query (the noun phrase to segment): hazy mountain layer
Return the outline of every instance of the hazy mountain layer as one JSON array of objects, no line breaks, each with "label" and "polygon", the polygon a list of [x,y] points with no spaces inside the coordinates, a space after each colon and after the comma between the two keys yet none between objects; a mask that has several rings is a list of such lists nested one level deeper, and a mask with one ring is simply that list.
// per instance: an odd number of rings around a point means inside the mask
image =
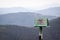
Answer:
[{"label": "hazy mountain layer", "polygon": [[2,15],[0,15],[0,25],[10,25],[8,24],[14,25],[27,26],[33,27],[34,25],[34,19],[37,18],[44,17],[45,18],[52,19],[56,17],[51,16],[47,16],[43,15],[30,12],[20,12],[18,13],[14,13]]}]

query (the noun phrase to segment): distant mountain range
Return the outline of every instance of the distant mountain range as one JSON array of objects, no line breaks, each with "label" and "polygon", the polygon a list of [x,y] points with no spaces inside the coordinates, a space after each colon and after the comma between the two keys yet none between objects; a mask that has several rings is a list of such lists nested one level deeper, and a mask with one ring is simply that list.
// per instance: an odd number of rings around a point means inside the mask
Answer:
[{"label": "distant mountain range", "polygon": [[[9,8],[8,11],[5,10],[3,9],[3,10],[2,9],[0,9],[0,13],[2,14],[2,11],[4,13],[4,11],[9,14],[3,14],[3,15],[0,15],[0,25],[8,25],[11,24],[11,25],[29,26],[29,27],[33,27],[34,26],[34,20],[35,18],[40,18],[40,17],[47,18],[50,20],[54,19],[54,18],[57,18],[55,15],[58,14],[60,15],[60,7],[48,8],[48,9],[41,10],[36,12],[28,12],[28,10],[26,11],[26,9],[22,8],[20,10],[19,8],[15,8],[15,11],[14,8],[12,8],[13,10],[11,10],[9,11]],[[53,15],[54,14],[54,16],[44,15],[43,14],[52,14]],[[15,12],[18,11],[18,9],[19,9],[19,12]],[[16,9],[17,9],[17,10]],[[24,12],[25,11],[25,12]]]},{"label": "distant mountain range", "polygon": [[42,10],[37,11],[37,13],[44,14],[44,15],[48,15],[60,17],[60,7],[53,7],[49,8]]},{"label": "distant mountain range", "polygon": [[56,16],[60,16],[60,7],[53,7],[45,9],[40,10],[36,10],[28,9],[21,7],[15,7],[11,8],[0,8],[0,14],[12,13],[23,12],[33,12],[45,15]]},{"label": "distant mountain range", "polygon": [[0,8],[0,14],[12,13],[21,12],[30,12],[31,10],[23,8],[24,7],[14,7],[12,8]]},{"label": "distant mountain range", "polygon": [[17,12],[19,13],[14,13],[2,15],[0,15],[0,25],[10,25],[8,24],[12,25],[16,25],[25,26],[29,27],[27,26],[32,27],[34,26],[34,19],[36,18],[40,18],[41,17],[51,19],[56,18],[53,16],[49,16],[38,14],[31,12]]}]

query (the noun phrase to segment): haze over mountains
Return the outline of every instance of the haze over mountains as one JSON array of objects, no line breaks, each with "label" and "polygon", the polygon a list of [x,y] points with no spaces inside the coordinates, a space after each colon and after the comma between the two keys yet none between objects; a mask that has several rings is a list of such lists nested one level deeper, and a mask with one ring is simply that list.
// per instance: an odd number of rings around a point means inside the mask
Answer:
[{"label": "haze over mountains", "polygon": [[39,17],[43,17],[46,18],[47,17],[49,19],[55,18],[52,16],[44,16],[40,14],[37,14],[29,12],[20,12],[18,13],[14,13],[2,15],[0,15],[0,22],[1,26],[3,24],[10,25],[8,24],[15,25],[26,26],[33,27],[34,25],[34,19]]},{"label": "haze over mountains", "polygon": [[[59,11],[60,10],[60,7],[50,8],[48,9],[41,10],[37,12],[29,12],[25,10],[25,13],[24,10],[22,10],[21,11],[19,10],[19,12],[16,12],[17,11],[11,10],[11,11],[8,10],[7,12],[6,10],[3,11],[2,9],[0,10],[0,14],[2,14],[2,12],[6,12],[5,14],[2,15],[0,15],[0,25],[8,25],[11,24],[11,25],[29,26],[29,27],[33,27],[34,26],[34,18],[44,17],[44,18],[48,18],[49,20],[51,20],[57,17],[55,16],[55,14],[59,14],[60,12]],[[47,14],[54,14],[54,16],[45,15],[47,13]],[[9,14],[8,12],[10,12]],[[7,15],[6,13],[8,13]],[[42,14],[44,14],[43,16]],[[54,14],[54,13],[56,13]],[[18,8],[19,9],[19,8]],[[56,8],[56,9],[55,9]],[[16,9],[15,9],[16,10]],[[1,11],[2,10],[2,11]],[[45,14],[44,13],[45,13]]]},{"label": "haze over mountains", "polygon": [[11,13],[22,12],[30,12],[31,10],[21,7],[13,7],[11,8],[0,8],[0,14],[4,14]]},{"label": "haze over mountains", "polygon": [[48,15],[60,17],[60,7],[50,7],[52,8],[48,8],[43,10],[36,11],[39,13],[43,14],[44,15]]},{"label": "haze over mountains", "polygon": [[36,10],[28,9],[21,7],[14,7],[10,8],[0,8],[0,14],[5,14],[10,13],[23,12],[33,12],[45,15],[56,16],[60,16],[60,7],[52,7],[40,10]]}]

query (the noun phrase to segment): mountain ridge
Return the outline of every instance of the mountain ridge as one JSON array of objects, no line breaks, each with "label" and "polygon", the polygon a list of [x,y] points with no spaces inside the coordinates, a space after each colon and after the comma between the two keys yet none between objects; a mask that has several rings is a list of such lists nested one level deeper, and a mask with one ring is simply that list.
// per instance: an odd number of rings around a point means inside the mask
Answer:
[{"label": "mountain ridge", "polygon": [[46,17],[50,19],[52,19],[56,17],[49,16],[45,16],[40,14],[36,14],[31,12],[17,12],[19,13],[14,13],[2,15],[0,15],[0,25],[5,24],[3,25],[7,24],[6,25],[12,24],[10,25],[15,25],[26,26],[29,27],[27,26],[32,27],[34,26],[34,19],[37,18],[43,17],[46,18]]},{"label": "mountain ridge", "polygon": [[52,7],[50,8],[45,9],[43,10],[39,10],[35,12],[46,15],[50,15],[60,17],[60,7]]}]

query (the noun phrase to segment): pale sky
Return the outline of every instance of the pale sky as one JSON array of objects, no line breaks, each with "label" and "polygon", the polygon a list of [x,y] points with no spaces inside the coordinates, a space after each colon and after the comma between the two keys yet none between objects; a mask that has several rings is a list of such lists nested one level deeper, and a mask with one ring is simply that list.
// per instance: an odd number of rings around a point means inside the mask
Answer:
[{"label": "pale sky", "polygon": [[[22,7],[27,9],[32,9],[32,10],[40,10],[40,9],[45,9],[50,7],[56,7],[56,6],[59,6],[60,7],[60,0],[0,0],[0,8]],[[58,16],[58,15],[60,16],[59,14],[53,14],[53,15],[57,15]],[[49,13],[48,15],[50,15]],[[51,15],[52,15],[52,14]]]},{"label": "pale sky", "polygon": [[0,8],[4,8],[17,7],[21,7],[33,9],[37,9],[42,8],[40,9],[45,8],[52,6],[60,6],[60,0],[0,0]]}]

